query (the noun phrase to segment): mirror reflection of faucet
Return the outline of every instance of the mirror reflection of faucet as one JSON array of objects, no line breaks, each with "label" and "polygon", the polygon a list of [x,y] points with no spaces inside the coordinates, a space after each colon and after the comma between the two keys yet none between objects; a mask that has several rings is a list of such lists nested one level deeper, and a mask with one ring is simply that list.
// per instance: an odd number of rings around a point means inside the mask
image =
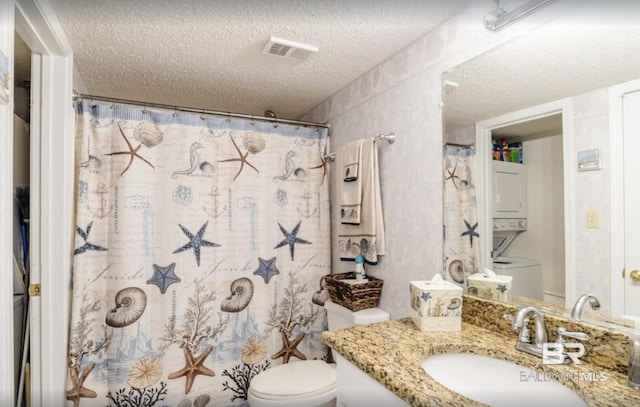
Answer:
[{"label": "mirror reflection of faucet", "polygon": [[574,306],[571,314],[572,318],[576,320],[580,320],[583,309],[587,301],[589,302],[590,306],[593,310],[600,310],[600,304],[598,300],[593,294],[586,293],[579,297]]}]

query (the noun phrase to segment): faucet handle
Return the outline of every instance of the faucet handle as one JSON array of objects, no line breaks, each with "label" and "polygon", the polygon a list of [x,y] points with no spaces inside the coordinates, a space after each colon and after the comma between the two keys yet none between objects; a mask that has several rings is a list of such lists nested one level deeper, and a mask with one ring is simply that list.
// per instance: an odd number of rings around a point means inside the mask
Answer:
[{"label": "faucet handle", "polygon": [[[522,327],[520,328],[518,341],[525,343],[531,343],[531,335],[529,327],[529,318],[524,318],[522,322]],[[513,314],[503,314],[503,318],[509,321],[513,324],[515,317]]]},{"label": "faucet handle", "polygon": [[555,343],[562,344],[565,342],[564,338],[566,337],[575,339],[583,341],[589,340],[589,336],[587,334],[580,332],[571,332],[562,327],[557,327],[557,333],[558,335]]},{"label": "faucet handle", "polygon": [[529,318],[524,318],[522,326],[520,330],[518,341],[525,343],[531,343],[531,333],[529,327]]}]

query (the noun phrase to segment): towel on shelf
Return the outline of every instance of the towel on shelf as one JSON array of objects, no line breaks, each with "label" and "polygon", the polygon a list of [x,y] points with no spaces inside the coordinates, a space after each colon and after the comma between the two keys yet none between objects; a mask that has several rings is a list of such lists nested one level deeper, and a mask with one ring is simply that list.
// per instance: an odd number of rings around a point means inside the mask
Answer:
[{"label": "towel on shelf", "polygon": [[[354,261],[357,254],[362,254],[367,264],[375,265],[378,261],[378,256],[386,254],[386,247],[378,168],[378,154],[373,139],[361,140],[362,151],[358,174],[359,179],[362,185],[360,223],[355,225],[340,222],[338,226],[338,253],[342,261]],[[338,190],[345,186],[343,174],[339,174],[337,180]],[[338,151],[337,161],[340,151]]]},{"label": "towel on shelf", "polygon": [[362,200],[362,178],[359,176],[362,157],[362,144],[363,140],[356,140],[339,149],[336,155],[336,164],[343,182],[339,182],[337,187],[338,199],[340,207],[340,222],[343,224],[360,225]]}]

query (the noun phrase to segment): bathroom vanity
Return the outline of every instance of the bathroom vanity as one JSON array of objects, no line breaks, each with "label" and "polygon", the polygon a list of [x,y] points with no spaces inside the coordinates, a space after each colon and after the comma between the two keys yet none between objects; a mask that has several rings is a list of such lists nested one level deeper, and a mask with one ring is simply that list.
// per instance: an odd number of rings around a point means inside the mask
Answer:
[{"label": "bathroom vanity", "polygon": [[[513,315],[519,310],[515,306],[465,295],[463,302],[463,320],[460,332],[423,332],[416,327],[410,318],[406,318],[346,329],[324,332],[321,337],[325,343],[374,381],[411,406],[452,405],[483,405],[445,387],[426,373],[421,363],[431,355],[447,353],[472,353],[514,363],[539,373],[538,377],[526,377],[521,380],[556,381],[567,387],[588,406],[609,406],[640,405],[640,391],[629,387],[627,380],[628,334],[585,323],[580,323],[552,315],[544,315],[550,341],[556,340],[556,327],[588,333],[589,339],[584,344],[585,352],[580,365],[572,363],[560,365],[543,364],[542,359],[514,349],[519,333],[511,329],[511,324],[503,315]],[[338,394],[341,386],[355,387],[343,381],[338,372]]]}]

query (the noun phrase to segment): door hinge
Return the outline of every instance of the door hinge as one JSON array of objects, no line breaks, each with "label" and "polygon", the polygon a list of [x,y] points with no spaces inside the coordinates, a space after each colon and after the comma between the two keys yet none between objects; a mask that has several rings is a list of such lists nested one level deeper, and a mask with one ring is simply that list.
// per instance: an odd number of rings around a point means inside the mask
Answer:
[{"label": "door hinge", "polygon": [[28,290],[28,292],[29,296],[34,297],[39,297],[41,293],[41,286],[38,282],[37,284],[30,284]]}]

